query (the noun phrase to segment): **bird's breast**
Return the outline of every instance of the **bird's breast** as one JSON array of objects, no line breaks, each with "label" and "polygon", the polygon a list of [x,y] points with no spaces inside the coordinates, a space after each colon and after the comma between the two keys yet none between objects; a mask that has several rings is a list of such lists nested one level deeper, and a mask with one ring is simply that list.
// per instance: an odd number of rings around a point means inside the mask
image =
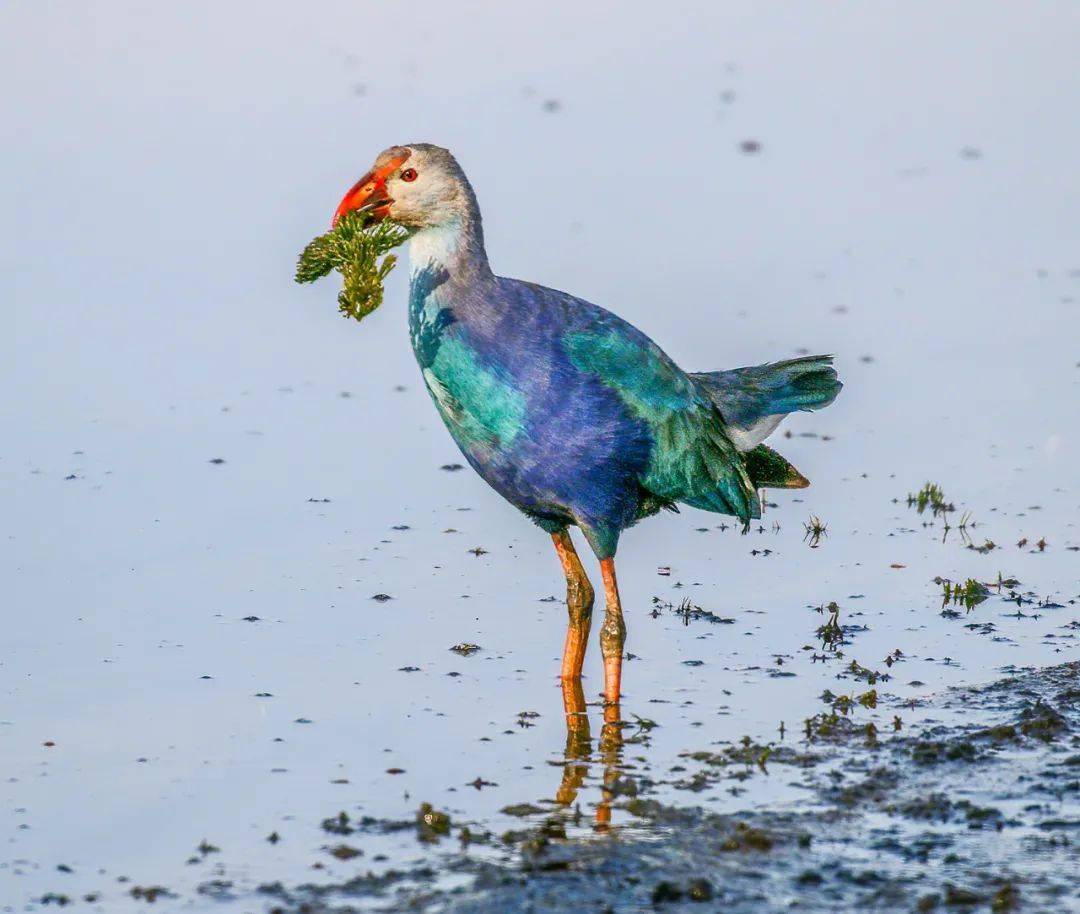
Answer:
[{"label": "bird's breast", "polygon": [[410,312],[410,338],[427,388],[443,420],[461,448],[479,460],[508,451],[524,430],[526,415],[526,398],[504,371],[486,359],[481,347],[470,341],[467,328],[455,318],[452,308],[442,306],[430,297],[423,305]]}]

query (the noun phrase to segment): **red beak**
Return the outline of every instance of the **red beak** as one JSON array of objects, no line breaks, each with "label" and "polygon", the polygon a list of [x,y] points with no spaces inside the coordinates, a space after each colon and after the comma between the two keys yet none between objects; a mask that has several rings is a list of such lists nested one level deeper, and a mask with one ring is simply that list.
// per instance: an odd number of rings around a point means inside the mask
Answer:
[{"label": "red beak", "polygon": [[372,169],[357,181],[342,199],[333,217],[332,226],[336,225],[343,215],[363,208],[374,221],[380,221],[386,217],[393,201],[387,193],[386,180],[409,158],[410,150],[396,147],[381,154]]}]

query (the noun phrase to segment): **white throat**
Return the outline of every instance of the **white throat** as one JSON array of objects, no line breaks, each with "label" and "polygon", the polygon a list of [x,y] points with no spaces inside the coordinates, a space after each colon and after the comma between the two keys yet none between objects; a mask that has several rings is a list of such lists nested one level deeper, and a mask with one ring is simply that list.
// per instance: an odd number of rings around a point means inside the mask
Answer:
[{"label": "white throat", "polygon": [[450,263],[460,246],[462,239],[460,223],[456,222],[423,229],[411,237],[409,246],[410,272],[414,274],[432,265],[444,265]]}]

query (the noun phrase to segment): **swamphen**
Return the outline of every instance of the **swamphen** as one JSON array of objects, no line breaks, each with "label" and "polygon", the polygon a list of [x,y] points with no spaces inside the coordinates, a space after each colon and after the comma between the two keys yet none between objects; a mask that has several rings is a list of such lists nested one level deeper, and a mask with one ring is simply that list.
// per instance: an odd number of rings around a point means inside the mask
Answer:
[{"label": "swamphen", "polygon": [[789,412],[827,407],[842,388],[828,356],[813,356],[721,372],[685,373],[645,334],[611,312],[574,296],[528,282],[496,276],[487,262],[478,203],[462,168],[445,148],[423,143],[388,148],[342,200],[335,217],[362,207],[376,219],[388,218],[410,230],[409,328],[412,345],[433,403],[468,462],[495,490],[551,535],[566,577],[569,620],[561,671],[564,683],[580,680],[595,595],[568,532],[570,525],[579,526],[601,566],[607,605],[599,639],[604,662],[606,701],[618,702],[625,633],[614,562],[620,533],[641,519],[680,503],[749,521],[760,516],[759,488],[803,488],[810,483],[781,456],[761,443]]}]

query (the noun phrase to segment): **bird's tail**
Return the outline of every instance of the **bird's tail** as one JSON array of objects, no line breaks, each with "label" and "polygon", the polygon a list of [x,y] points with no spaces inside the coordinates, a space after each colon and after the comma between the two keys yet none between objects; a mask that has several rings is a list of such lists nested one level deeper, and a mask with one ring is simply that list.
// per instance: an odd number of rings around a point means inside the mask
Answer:
[{"label": "bird's tail", "polygon": [[722,415],[734,442],[740,451],[749,452],[758,446],[776,427],[784,416],[795,411],[820,409],[831,404],[843,387],[832,365],[833,356],[819,355],[724,371],[690,374],[691,378],[713,401]]}]

